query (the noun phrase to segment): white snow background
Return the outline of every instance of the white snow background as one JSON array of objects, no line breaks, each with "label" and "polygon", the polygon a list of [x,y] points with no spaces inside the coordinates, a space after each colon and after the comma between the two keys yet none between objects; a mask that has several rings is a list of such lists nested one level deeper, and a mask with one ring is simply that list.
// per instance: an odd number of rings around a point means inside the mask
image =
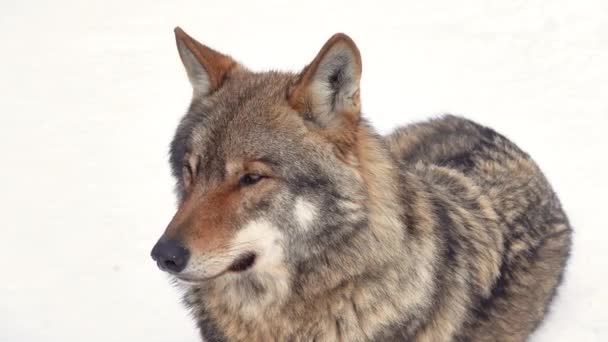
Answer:
[{"label": "white snow background", "polygon": [[381,132],[389,132],[393,127],[447,112],[465,115],[505,134],[536,158],[557,191],[576,231],[573,253],[565,280],[548,318],[531,341],[608,341],[608,297],[607,293],[608,231],[606,200],[608,192],[608,1],[532,0],[488,1],[284,1],[64,1],[0,0],[0,341],[147,341],[199,341],[198,334],[178,294],[149,257],[149,251],[174,212],[173,183],[167,161],[168,146],[177,123],[187,106],[192,92],[176,50],[172,28],[179,25],[202,42],[230,55],[255,70],[299,70],[314,57],[321,45],[335,32],[346,32],[357,42],[363,57],[362,100],[365,114]]}]

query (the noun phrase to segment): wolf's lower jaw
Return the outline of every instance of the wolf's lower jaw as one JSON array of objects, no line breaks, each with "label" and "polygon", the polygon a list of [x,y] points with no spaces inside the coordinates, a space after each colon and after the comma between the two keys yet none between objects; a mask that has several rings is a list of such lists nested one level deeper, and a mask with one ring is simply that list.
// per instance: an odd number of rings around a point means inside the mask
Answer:
[{"label": "wolf's lower jaw", "polygon": [[178,284],[183,285],[198,285],[205,281],[206,280],[194,280],[175,277],[175,280]]},{"label": "wolf's lower jaw", "polygon": [[228,273],[241,273],[248,270],[254,266],[257,256],[254,252],[250,252],[242,255],[235,260],[226,270],[221,272],[216,275],[206,278],[201,278],[185,277],[177,275],[174,275],[176,281],[182,284],[187,285],[198,285],[206,282],[210,280],[215,279],[224,275]]}]

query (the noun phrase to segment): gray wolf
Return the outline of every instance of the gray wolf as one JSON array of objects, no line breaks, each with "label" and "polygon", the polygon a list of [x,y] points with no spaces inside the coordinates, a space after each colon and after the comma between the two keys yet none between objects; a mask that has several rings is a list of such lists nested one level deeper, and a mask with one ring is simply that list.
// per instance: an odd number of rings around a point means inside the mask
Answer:
[{"label": "gray wolf", "polygon": [[193,89],[191,105],[179,125],[169,151],[180,207],[151,253],[154,259],[184,290],[184,297],[205,341],[524,341],[543,319],[561,278],[571,245],[571,227],[554,191],[533,159],[501,134],[466,119],[449,115],[398,129],[388,136],[380,136],[362,116],[360,99],[361,55],[353,40],[341,33],[331,37],[308,66],[298,73],[278,72],[252,72],[229,56],[207,47],[175,28],[177,47]]}]

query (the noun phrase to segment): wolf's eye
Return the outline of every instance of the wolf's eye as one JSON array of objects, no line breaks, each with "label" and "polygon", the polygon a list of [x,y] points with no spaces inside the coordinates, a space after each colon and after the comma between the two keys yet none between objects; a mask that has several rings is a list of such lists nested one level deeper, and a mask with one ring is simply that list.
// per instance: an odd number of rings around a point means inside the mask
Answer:
[{"label": "wolf's eye", "polygon": [[250,186],[255,184],[259,182],[263,177],[262,175],[254,173],[249,173],[244,175],[240,178],[239,183],[242,186]]}]

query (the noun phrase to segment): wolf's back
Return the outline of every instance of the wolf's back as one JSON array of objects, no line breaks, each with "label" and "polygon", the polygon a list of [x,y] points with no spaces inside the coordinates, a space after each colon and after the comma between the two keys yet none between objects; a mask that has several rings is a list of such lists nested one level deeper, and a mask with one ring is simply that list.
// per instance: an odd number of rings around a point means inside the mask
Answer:
[{"label": "wolf's back", "polygon": [[462,295],[463,299],[469,301],[470,310],[460,335],[481,342],[493,336],[498,340],[523,340],[540,322],[561,278],[571,243],[571,227],[558,199],[547,180],[533,160],[508,139],[492,130],[465,119],[449,115],[438,119],[401,128],[387,138],[388,145],[405,174],[414,174],[434,189],[435,206],[430,209],[438,220],[443,219],[448,227],[449,247],[457,262],[444,262],[445,274],[457,274],[466,270],[471,287],[453,287],[448,291],[472,290],[473,295]]}]

